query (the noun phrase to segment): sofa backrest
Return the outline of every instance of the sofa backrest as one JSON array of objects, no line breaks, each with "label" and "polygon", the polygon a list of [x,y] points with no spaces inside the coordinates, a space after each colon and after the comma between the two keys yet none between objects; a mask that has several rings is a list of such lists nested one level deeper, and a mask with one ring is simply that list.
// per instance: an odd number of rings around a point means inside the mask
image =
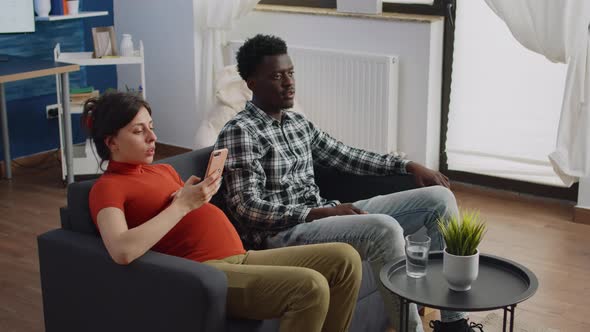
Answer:
[{"label": "sofa backrest", "polygon": [[[182,180],[186,181],[191,175],[195,175],[203,179],[205,174],[211,152],[213,151],[213,145],[205,148],[200,149],[181,154],[175,156],[160,160],[156,163],[166,163],[171,165],[179,174]],[[222,197],[221,189],[210,201],[224,211],[224,201]]]},{"label": "sofa backrest", "polygon": [[[98,235],[98,232],[91,218],[88,201],[89,199],[89,193],[96,180],[88,180],[86,181],[76,182],[69,185],[67,191],[67,207],[61,208],[61,220],[62,228],[78,232]],[[168,158],[160,160],[156,163],[166,163],[172,165],[184,181],[192,175],[203,177],[208,163],[209,156],[214,147],[208,147],[201,149],[192,151]],[[220,202],[219,197],[214,197],[214,202]]]},{"label": "sofa backrest", "polygon": [[88,203],[89,193],[96,180],[86,180],[88,181],[75,182],[69,185],[67,191],[67,207],[61,209],[61,220],[62,228],[78,232],[98,235],[98,232],[92,221]]},{"label": "sofa backrest", "polygon": [[213,146],[208,147],[192,151],[174,156],[157,161],[156,163],[166,163],[171,165],[180,175],[181,179],[186,180],[192,175],[195,175],[202,178],[205,173],[210,155],[213,150]]}]

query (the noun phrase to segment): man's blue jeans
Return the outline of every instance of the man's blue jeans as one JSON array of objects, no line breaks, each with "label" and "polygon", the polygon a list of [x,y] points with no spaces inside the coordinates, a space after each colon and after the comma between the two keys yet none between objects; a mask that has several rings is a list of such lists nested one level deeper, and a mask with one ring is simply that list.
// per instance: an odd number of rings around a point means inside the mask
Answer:
[{"label": "man's blue jeans", "polygon": [[[353,203],[354,206],[369,213],[361,215],[333,216],[298,225],[288,230],[281,232],[267,240],[267,247],[272,248],[296,245],[331,242],[342,242],[350,244],[357,249],[363,259],[371,263],[374,275],[377,279],[384,264],[404,255],[404,235],[411,234],[424,227],[431,238],[431,250],[442,250],[444,246],[442,237],[438,230],[437,223],[438,217],[458,216],[458,210],[455,198],[451,191],[441,186],[433,186],[379,196]],[[376,280],[383,298],[393,326],[399,331],[399,298],[384,288],[380,281]],[[423,332],[422,324],[415,305],[411,305],[410,312],[409,331]],[[465,317],[465,313],[441,311],[442,321],[454,321]]]}]

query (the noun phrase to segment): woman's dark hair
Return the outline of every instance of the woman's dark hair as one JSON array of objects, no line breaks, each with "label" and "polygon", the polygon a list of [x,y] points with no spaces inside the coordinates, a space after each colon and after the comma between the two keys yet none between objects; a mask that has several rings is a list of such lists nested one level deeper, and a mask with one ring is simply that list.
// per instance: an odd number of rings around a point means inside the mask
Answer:
[{"label": "woman's dark hair", "polygon": [[151,116],[152,113],[149,104],[136,94],[117,92],[106,92],[102,96],[89,99],[85,102],[81,119],[82,126],[86,129],[88,135],[93,141],[96,147],[96,150],[102,162],[111,158],[109,147],[105,143],[105,138],[116,135],[120,129],[124,127],[133,120],[143,106]]},{"label": "woman's dark hair", "polygon": [[255,73],[256,68],[263,60],[264,56],[269,56],[287,54],[287,46],[284,40],[276,36],[259,34],[251,38],[246,40],[236,54],[237,66],[238,71],[241,77],[246,80],[253,74]]}]

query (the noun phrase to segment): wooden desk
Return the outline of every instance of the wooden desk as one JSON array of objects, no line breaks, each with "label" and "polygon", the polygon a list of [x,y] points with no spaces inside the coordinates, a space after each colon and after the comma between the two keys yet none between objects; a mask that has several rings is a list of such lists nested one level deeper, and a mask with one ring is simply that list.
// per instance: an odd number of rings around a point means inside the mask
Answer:
[{"label": "wooden desk", "polygon": [[[10,149],[5,90],[4,92],[4,83],[33,78],[60,74],[61,78],[61,87],[62,101],[69,101],[69,77],[68,72],[79,71],[79,66],[75,65],[24,57],[8,56],[8,61],[4,62],[0,62],[0,117],[5,167],[5,176],[8,180],[12,178]],[[62,102],[64,121],[64,134],[65,146],[64,150],[67,173],[67,183],[73,182],[73,153],[72,132],[70,110],[69,102]]]}]

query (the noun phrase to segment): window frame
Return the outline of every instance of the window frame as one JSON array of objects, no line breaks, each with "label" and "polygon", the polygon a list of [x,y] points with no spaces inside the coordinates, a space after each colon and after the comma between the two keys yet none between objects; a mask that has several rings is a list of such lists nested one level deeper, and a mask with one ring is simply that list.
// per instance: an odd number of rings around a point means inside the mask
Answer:
[{"label": "window frame", "polygon": [[[456,2],[453,0],[434,0],[433,5],[419,4],[405,4],[383,3],[383,12],[391,12],[426,15],[447,16],[447,4]],[[261,0],[260,4],[284,5],[289,6],[315,7],[316,8],[336,8],[336,0]]]}]

